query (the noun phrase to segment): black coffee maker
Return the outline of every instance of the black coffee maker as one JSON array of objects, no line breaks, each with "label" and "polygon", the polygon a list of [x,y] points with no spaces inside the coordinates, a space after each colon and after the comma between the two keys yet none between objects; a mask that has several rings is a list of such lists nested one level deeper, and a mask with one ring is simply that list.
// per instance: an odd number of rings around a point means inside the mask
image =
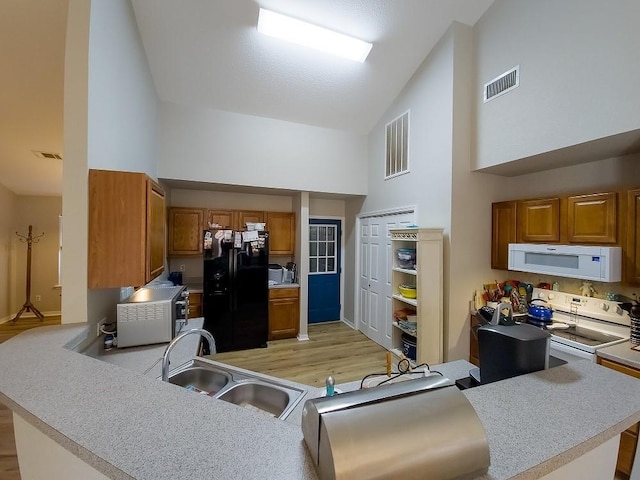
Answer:
[{"label": "black coffee maker", "polygon": [[511,304],[502,303],[497,307],[492,322],[477,329],[480,367],[470,370],[470,376],[473,384],[486,384],[520,375],[545,369],[549,367],[550,332],[525,323],[521,324],[514,321]]}]

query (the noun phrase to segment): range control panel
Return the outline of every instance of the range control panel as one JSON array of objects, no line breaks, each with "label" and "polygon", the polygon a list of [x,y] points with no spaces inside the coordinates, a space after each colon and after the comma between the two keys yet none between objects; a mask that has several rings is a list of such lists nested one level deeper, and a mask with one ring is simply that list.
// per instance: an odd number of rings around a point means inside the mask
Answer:
[{"label": "range control panel", "polygon": [[570,314],[588,317],[628,326],[630,325],[630,319],[628,313],[621,308],[618,302],[591,297],[587,297],[576,294],[562,292],[536,288],[534,288],[532,298],[546,301],[552,309]]}]

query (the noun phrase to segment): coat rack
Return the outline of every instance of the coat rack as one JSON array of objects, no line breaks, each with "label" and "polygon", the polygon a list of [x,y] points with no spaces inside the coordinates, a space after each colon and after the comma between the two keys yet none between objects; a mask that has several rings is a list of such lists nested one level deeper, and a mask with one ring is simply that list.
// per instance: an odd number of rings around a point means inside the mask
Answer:
[{"label": "coat rack", "polygon": [[42,322],[44,319],[44,315],[32,304],[30,299],[31,291],[31,263],[32,243],[38,243],[40,238],[45,234],[43,233],[35,237],[32,236],[32,225],[29,225],[28,230],[28,235],[22,235],[17,232],[16,233],[22,243],[27,243],[26,292],[26,301],[18,313],[11,322],[13,324],[20,318],[23,313],[30,311]]}]

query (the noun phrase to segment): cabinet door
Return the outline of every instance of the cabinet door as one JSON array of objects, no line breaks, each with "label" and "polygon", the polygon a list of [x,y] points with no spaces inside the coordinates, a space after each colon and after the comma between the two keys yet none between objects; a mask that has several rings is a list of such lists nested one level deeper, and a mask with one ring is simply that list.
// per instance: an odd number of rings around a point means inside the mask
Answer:
[{"label": "cabinet door", "polygon": [[475,315],[470,315],[470,341],[469,362],[479,367],[479,349],[478,344],[477,329],[481,326],[481,322],[479,318]]},{"label": "cabinet door", "polygon": [[245,230],[247,222],[253,223],[260,222],[264,222],[264,212],[260,211],[237,211],[235,219],[235,229],[240,230]]},{"label": "cabinet door", "polygon": [[636,189],[627,192],[627,219],[626,223],[627,233],[626,245],[627,249],[625,257],[627,262],[626,269],[626,282],[631,283],[640,284],[640,189]]},{"label": "cabinet door", "polygon": [[508,269],[508,247],[509,243],[516,243],[516,223],[517,215],[516,202],[509,201],[507,202],[498,202],[492,204],[492,233],[491,268],[506,270]]},{"label": "cabinet door", "polygon": [[560,238],[560,200],[557,198],[549,199],[518,201],[517,225],[517,233],[519,243],[550,243],[559,242]]},{"label": "cabinet door", "polygon": [[234,210],[215,210],[209,209],[207,212],[207,223],[205,228],[214,228],[215,225],[218,225],[223,228],[230,229],[234,228]]},{"label": "cabinet door", "polygon": [[269,253],[272,255],[293,255],[295,252],[295,214],[292,212],[266,212],[266,227],[269,232]]},{"label": "cabinet door", "polygon": [[147,279],[147,176],[142,173],[124,172],[101,170],[89,170],[88,283],[88,288],[112,288],[126,286],[140,286],[145,284]]},{"label": "cabinet door", "polygon": [[203,249],[202,239],[204,226],[204,210],[195,208],[185,208],[175,207],[169,209],[169,255],[182,256],[195,256],[202,255]]},{"label": "cabinet door", "polygon": [[573,196],[568,197],[567,202],[568,211],[567,220],[568,241],[572,243],[603,244],[616,243],[617,239],[617,205],[615,192]]},{"label": "cabinet door", "polygon": [[198,293],[190,292],[188,297],[189,301],[189,305],[188,318],[197,318],[202,316],[202,312],[201,308],[202,304],[202,299],[203,293]]},{"label": "cabinet door", "polygon": [[294,338],[298,335],[299,319],[299,299],[297,298],[271,298],[269,302],[269,340],[274,340],[288,338]]},{"label": "cabinet door", "polygon": [[165,255],[165,246],[166,232],[165,228],[166,222],[165,212],[164,193],[161,187],[149,179],[147,181],[147,263],[146,282],[150,281],[159,275],[164,271]]},{"label": "cabinet door", "polygon": [[[623,473],[628,476],[632,471],[638,440],[638,423],[621,433],[620,443],[617,461],[616,470]],[[640,370],[597,356],[597,363],[603,366],[640,379]]]}]

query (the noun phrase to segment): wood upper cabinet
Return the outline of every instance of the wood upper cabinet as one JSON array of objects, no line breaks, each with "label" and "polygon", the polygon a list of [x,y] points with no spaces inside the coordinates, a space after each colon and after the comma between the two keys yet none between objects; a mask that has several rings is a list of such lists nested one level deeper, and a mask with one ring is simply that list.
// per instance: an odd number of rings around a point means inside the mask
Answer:
[{"label": "wood upper cabinet", "polygon": [[542,199],[518,201],[517,226],[518,243],[556,243],[560,241],[560,198],[550,198],[548,199]]},{"label": "wood upper cabinet", "polygon": [[207,215],[205,228],[212,228],[212,226],[217,225],[223,228],[230,229],[235,229],[234,222],[234,210],[219,210],[209,209],[207,211]]},{"label": "wood upper cabinet", "polygon": [[269,253],[272,255],[293,255],[295,252],[295,214],[292,212],[266,212],[266,227],[269,232]]},{"label": "wood upper cabinet", "polygon": [[279,288],[269,290],[269,331],[268,340],[274,340],[288,338],[295,338],[299,330],[299,290],[296,288]]},{"label": "wood upper cabinet", "polygon": [[253,223],[260,222],[265,222],[265,213],[262,211],[235,211],[235,230],[245,230],[247,222]]},{"label": "wood upper cabinet", "polygon": [[504,270],[508,269],[508,244],[517,242],[516,231],[517,210],[515,201],[508,201],[506,202],[498,202],[492,204],[492,239],[491,262],[491,268]]},{"label": "wood upper cabinet", "polygon": [[169,229],[168,254],[171,256],[195,256],[202,255],[203,251],[203,244],[202,240],[204,225],[205,210],[197,208],[169,207],[169,219],[168,217]]},{"label": "wood upper cabinet", "polygon": [[126,286],[142,286],[164,271],[165,253],[165,216],[164,193],[161,187],[143,173],[99,170],[89,170],[88,288],[114,288]]},{"label": "wood upper cabinet", "polygon": [[640,284],[640,189],[635,189],[626,192],[626,207],[627,213],[626,230],[627,234],[626,243],[626,253],[625,257],[626,267],[626,281],[630,283]]},{"label": "wood upper cabinet", "polygon": [[617,194],[613,192],[587,195],[570,196],[567,200],[567,228],[568,242],[573,243],[606,244],[615,244],[617,240]]},{"label": "wood upper cabinet", "polygon": [[205,226],[207,228],[216,224],[224,228],[234,230],[246,230],[246,222],[265,222],[265,212],[261,211],[220,210],[214,209],[209,209],[207,212],[207,222]]}]

